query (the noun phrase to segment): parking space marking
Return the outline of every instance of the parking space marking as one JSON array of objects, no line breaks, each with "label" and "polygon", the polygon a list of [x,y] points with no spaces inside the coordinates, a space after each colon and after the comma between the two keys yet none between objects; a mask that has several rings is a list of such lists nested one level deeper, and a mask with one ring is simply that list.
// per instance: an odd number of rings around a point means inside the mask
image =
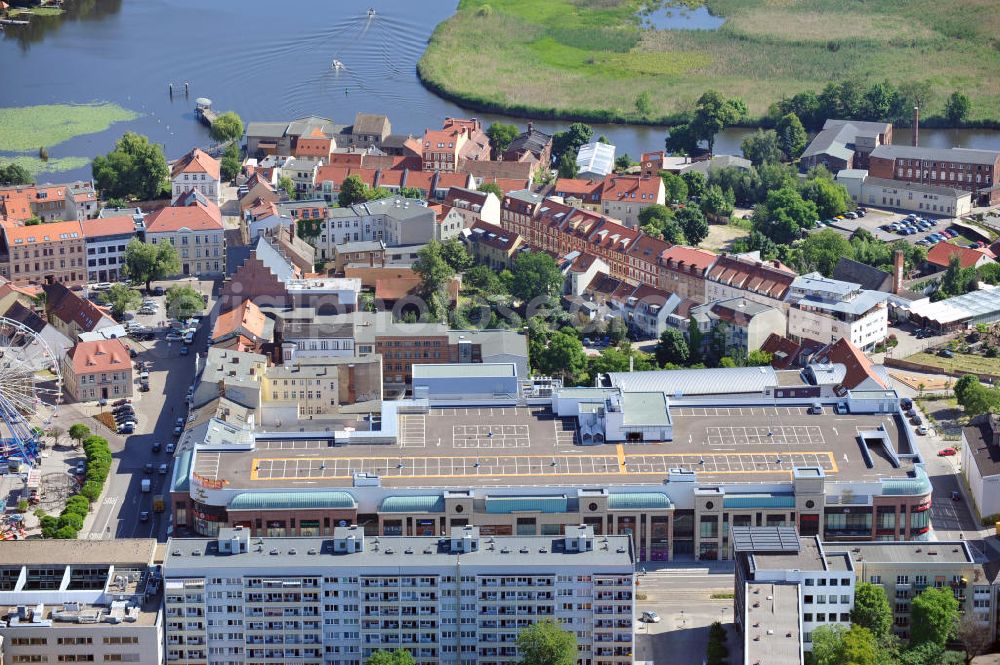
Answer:
[{"label": "parking space marking", "polygon": [[828,473],[837,473],[838,467],[830,452],[796,452],[774,451],[751,453],[694,455],[689,453],[625,454],[624,446],[618,445],[614,455],[525,455],[505,456],[487,455],[471,456],[304,458],[254,458],[251,480],[304,480],[350,478],[355,473],[370,473],[392,478],[451,478],[485,476],[544,476],[549,477],[603,475],[666,475],[672,467],[717,474],[792,472],[795,466],[820,466]]},{"label": "parking space marking", "polygon": [[529,428],[525,425],[479,425],[452,425],[452,432],[453,447],[458,449],[467,448],[521,448],[530,446]]},{"label": "parking space marking", "polygon": [[425,416],[421,414],[404,414],[399,416],[400,432],[400,447],[405,448],[422,448],[426,447],[426,425]]}]

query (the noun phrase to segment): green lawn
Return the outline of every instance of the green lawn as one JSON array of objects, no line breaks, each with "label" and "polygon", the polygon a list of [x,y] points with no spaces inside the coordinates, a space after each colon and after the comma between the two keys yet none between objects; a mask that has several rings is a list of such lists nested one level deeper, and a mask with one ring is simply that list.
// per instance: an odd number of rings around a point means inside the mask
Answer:
[{"label": "green lawn", "polygon": [[[541,116],[567,116],[575,113],[619,121],[666,119],[688,108],[709,87],[745,99],[753,115],[762,116],[772,102],[804,90],[818,91],[833,78],[854,77],[865,81],[930,82],[933,95],[924,105],[929,115],[940,113],[947,95],[960,88],[973,98],[972,119],[1000,119],[1000,50],[994,37],[1000,30],[1000,11],[992,0],[706,0],[710,11],[727,19],[720,30],[645,30],[634,16],[641,0],[461,0],[456,14],[438,26],[418,67],[422,79],[433,89],[484,109],[519,110]],[[635,107],[636,97],[647,91],[654,107],[649,117],[640,117]]]},{"label": "green lawn", "polygon": [[945,358],[932,354],[923,352],[908,356],[905,360],[937,367],[948,372],[959,373],[970,373],[1000,375],[1000,358],[986,358],[980,355],[963,354],[955,352],[953,358]]},{"label": "green lawn", "polygon": [[15,8],[10,10],[10,18],[16,18],[22,15],[51,16],[57,16],[63,14],[65,10],[58,7],[30,7],[26,8]]},{"label": "green lawn", "polygon": [[114,123],[135,119],[139,115],[114,103],[77,105],[63,104],[0,108],[0,151],[19,152],[37,151],[42,146],[51,147],[77,136],[104,131]]}]

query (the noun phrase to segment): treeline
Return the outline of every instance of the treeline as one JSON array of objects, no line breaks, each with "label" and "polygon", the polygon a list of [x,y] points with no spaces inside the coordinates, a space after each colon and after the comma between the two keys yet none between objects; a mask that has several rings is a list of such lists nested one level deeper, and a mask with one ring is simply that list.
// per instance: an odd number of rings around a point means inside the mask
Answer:
[{"label": "treeline", "polygon": [[827,119],[841,119],[888,122],[905,126],[910,124],[914,106],[921,107],[921,125],[958,126],[965,122],[971,111],[971,101],[967,95],[958,91],[953,92],[936,115],[932,115],[925,107],[931,100],[932,87],[929,81],[906,82],[897,86],[888,81],[877,82],[867,86],[858,79],[848,79],[836,82],[830,82],[819,92],[803,92],[776,102],[769,108],[767,119],[774,124],[789,113],[795,114],[807,129],[819,130]]}]

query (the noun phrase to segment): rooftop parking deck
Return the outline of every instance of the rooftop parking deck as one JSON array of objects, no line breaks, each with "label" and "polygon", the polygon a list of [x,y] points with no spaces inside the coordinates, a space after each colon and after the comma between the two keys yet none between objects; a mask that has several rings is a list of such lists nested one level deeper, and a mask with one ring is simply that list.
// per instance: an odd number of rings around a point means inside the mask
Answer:
[{"label": "rooftop parking deck", "polygon": [[894,417],[883,415],[809,415],[805,407],[671,408],[674,441],[583,446],[577,444],[574,420],[556,417],[545,408],[432,408],[428,414],[400,414],[400,440],[394,445],[351,445],[335,447],[331,436],[318,433],[314,440],[284,440],[259,434],[255,451],[221,453],[198,452],[194,472],[211,480],[227,481],[230,488],[351,486],[354,473],[376,474],[387,487],[416,486],[457,487],[511,485],[662,483],[671,467],[698,471],[700,480],[769,482],[790,479],[793,467],[818,466],[835,479],[876,481],[883,477],[904,477],[912,466],[904,460],[899,469],[879,444],[868,447],[873,467],[866,465],[858,435],[881,427],[898,452],[906,442]]}]

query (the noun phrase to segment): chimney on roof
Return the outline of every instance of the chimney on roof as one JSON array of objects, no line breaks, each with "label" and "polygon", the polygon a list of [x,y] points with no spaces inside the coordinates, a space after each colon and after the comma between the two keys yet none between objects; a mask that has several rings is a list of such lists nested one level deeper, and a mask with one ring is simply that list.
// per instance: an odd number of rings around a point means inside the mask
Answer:
[{"label": "chimney on roof", "polygon": [[919,106],[914,106],[913,110],[912,133],[912,146],[916,148],[919,144],[919,123],[920,117],[919,110]]},{"label": "chimney on roof", "polygon": [[896,250],[894,257],[891,291],[894,294],[899,294],[902,288],[902,284],[904,271],[904,254],[902,250]]},{"label": "chimney on roof", "polygon": [[527,132],[530,136],[533,130],[533,122],[529,120],[527,127]]}]

